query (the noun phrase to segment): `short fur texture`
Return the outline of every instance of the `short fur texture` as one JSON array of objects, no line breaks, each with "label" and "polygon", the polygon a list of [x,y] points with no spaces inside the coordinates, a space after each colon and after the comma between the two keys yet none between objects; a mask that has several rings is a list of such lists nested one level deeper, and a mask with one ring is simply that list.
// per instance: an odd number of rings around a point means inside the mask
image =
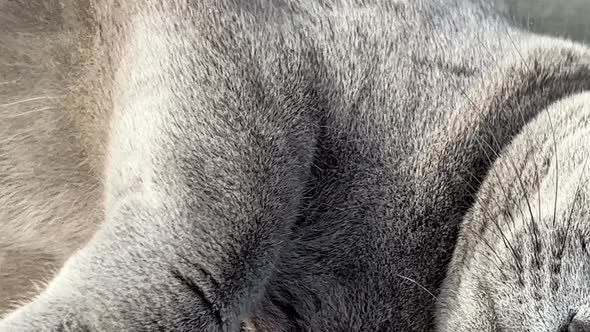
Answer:
[{"label": "short fur texture", "polygon": [[[378,0],[296,1],[279,0],[125,1],[121,0],[53,1],[6,1],[0,1],[0,27],[9,33],[0,35],[2,82],[0,117],[0,206],[1,233],[0,250],[9,262],[29,259],[31,268],[51,271],[76,250],[42,293],[0,322],[0,331],[238,331],[243,322],[256,331],[425,331],[434,326],[435,293],[443,280],[463,218],[477,198],[479,185],[495,165],[496,156],[527,124],[555,102],[590,89],[590,51],[582,45],[532,34],[513,26],[493,1],[475,0],[384,1]],[[52,262],[46,268],[35,263]]]}]

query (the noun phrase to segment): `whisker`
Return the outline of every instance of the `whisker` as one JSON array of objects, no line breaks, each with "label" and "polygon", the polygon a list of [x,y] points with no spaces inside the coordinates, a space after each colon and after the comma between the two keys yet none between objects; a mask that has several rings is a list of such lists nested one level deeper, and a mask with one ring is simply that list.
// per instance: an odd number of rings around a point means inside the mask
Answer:
[{"label": "whisker", "polygon": [[557,145],[556,140],[555,131],[551,117],[550,112],[546,108],[546,112],[552,133],[552,137],[553,141],[554,151],[556,166],[555,174],[556,178],[555,191],[554,203],[553,218],[553,228],[557,227],[556,226],[557,203],[558,196],[559,180],[559,162]]},{"label": "whisker", "polygon": [[24,103],[42,100],[49,99],[56,99],[65,97],[65,95],[60,95],[62,96],[46,96],[30,98],[13,102],[10,103],[0,104],[0,107],[6,107],[13,106]]},{"label": "whisker", "polygon": [[524,58],[524,57],[522,53],[514,41],[510,33],[510,31],[507,24],[504,25],[504,26],[506,33],[506,35],[517,53],[521,59],[525,67],[529,72],[530,75],[532,72],[532,71],[528,63]]},{"label": "whisker", "polygon": [[414,284],[429,294],[434,300],[438,301],[438,299],[436,295],[435,295],[425,287],[418,282],[408,277],[398,274],[395,275],[400,278],[410,282]]},{"label": "whisker", "polygon": [[44,108],[35,109],[24,112],[22,112],[5,117],[11,119],[12,119],[23,116],[29,115],[35,113],[41,112],[49,110],[55,109],[58,107],[42,107]]}]

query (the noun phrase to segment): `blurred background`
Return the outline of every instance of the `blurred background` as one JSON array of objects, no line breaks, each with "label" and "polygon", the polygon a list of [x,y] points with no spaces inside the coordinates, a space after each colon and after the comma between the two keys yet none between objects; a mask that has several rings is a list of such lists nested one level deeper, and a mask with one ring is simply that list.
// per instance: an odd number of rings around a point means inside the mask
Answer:
[{"label": "blurred background", "polygon": [[518,21],[523,23],[534,31],[545,33],[582,41],[590,42],[590,0],[505,0],[508,4],[508,10]]}]

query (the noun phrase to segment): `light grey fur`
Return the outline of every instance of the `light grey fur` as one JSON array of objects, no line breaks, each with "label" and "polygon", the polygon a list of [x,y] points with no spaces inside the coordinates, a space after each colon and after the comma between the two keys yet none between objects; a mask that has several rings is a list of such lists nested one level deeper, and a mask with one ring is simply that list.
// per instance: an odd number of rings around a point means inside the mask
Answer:
[{"label": "light grey fur", "polygon": [[[2,116],[1,141],[22,137],[0,155],[3,202],[7,207],[22,201],[19,214],[1,214],[3,230],[23,233],[22,224],[36,229],[54,220],[63,220],[54,235],[76,235],[74,239],[41,246],[48,252],[77,251],[38,297],[0,321],[0,331],[238,331],[240,327],[260,331],[425,331],[433,325],[435,293],[446,272],[461,220],[476,199],[479,184],[494,166],[495,155],[529,122],[558,100],[590,89],[590,51],[581,45],[528,33],[513,26],[491,1],[477,0],[385,1],[374,0],[300,1],[272,0],[222,0],[146,2],[93,0],[38,3],[4,0],[0,26],[9,33],[0,36],[0,47],[16,51],[16,57],[2,55],[2,73],[17,67],[39,89],[12,88],[1,96],[8,99]],[[35,115],[20,123],[11,114],[28,115],[23,104],[41,92],[65,98],[39,106],[56,108],[44,123],[56,123],[57,132],[46,139],[33,135]],[[39,35],[53,31],[47,25],[55,25],[54,51],[34,47]],[[40,179],[12,176],[16,169],[39,164]],[[83,180],[62,189],[63,199],[52,194],[49,179],[65,186],[70,178]],[[42,71],[26,70],[29,51]],[[95,226],[70,233],[68,225],[99,225],[89,242]],[[37,211],[49,217],[27,221],[27,214]],[[30,152],[36,163],[19,160]],[[13,45],[26,35],[31,44]],[[69,213],[63,206],[74,206],[79,213]],[[23,243],[46,238],[35,234]],[[57,176],[50,171],[61,164]]]}]

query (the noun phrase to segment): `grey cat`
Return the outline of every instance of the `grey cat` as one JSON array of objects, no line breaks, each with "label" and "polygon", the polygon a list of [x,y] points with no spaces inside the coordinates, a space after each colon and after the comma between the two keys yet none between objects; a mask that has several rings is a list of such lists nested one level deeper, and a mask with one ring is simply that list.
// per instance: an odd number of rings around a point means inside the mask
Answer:
[{"label": "grey cat", "polygon": [[[378,0],[291,1],[283,0],[175,0],[158,2],[113,0],[55,1],[0,1],[0,35],[2,84],[0,118],[0,221],[0,249],[10,268],[0,289],[28,274],[11,300],[31,289],[37,275],[57,274],[40,294],[0,322],[0,331],[281,331],[425,331],[436,327],[452,329],[481,318],[478,309],[489,297],[463,298],[453,281],[460,257],[474,254],[462,235],[445,289],[440,296],[435,295],[445,276],[463,218],[468,224],[491,184],[480,186],[507,156],[497,157],[501,150],[527,138],[521,132],[545,113],[576,112],[588,104],[578,96],[550,108],[553,103],[590,89],[590,50],[580,44],[531,34],[511,23],[496,2],[477,0],[392,1]],[[520,304],[507,297],[504,317],[490,314],[492,326],[501,317],[510,331]],[[568,304],[582,303],[584,292],[573,280],[568,281]],[[556,141],[585,124],[563,116],[566,126],[555,131]],[[464,265],[475,278],[494,266]],[[574,171],[562,175],[561,182],[573,181]],[[464,330],[477,331],[479,326],[466,324]]]}]

